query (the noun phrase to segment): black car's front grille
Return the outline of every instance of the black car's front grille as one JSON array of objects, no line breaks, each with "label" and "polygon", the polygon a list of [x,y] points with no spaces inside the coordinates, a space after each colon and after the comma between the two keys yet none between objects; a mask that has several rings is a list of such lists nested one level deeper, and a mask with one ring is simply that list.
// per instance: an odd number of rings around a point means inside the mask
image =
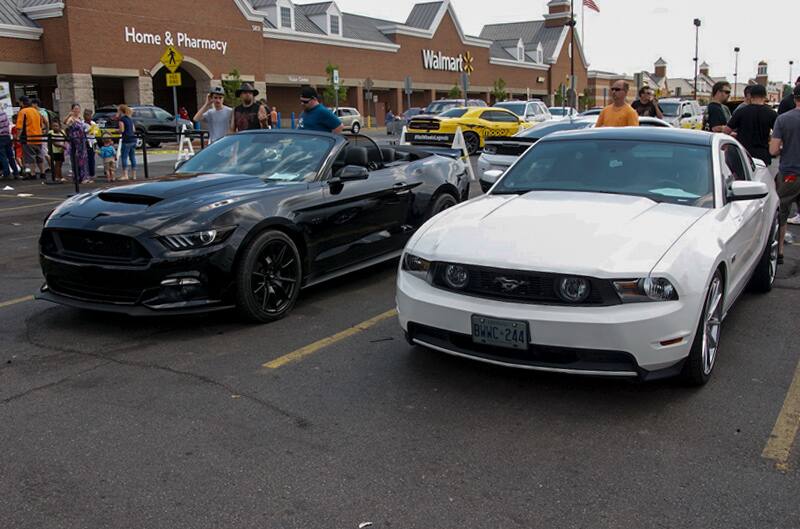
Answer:
[{"label": "black car's front grille", "polygon": [[50,276],[48,280],[48,287],[54,293],[85,300],[112,303],[133,304],[137,302],[142,295],[143,290],[136,288],[121,288],[125,283],[124,278],[120,277],[116,282],[101,281],[96,278],[85,280],[70,279],[58,276]]},{"label": "black car's front grille", "polygon": [[408,129],[416,130],[435,131],[439,129],[440,125],[440,120],[433,118],[415,118],[409,121]]},{"label": "black car's front grille", "polygon": [[507,142],[497,141],[492,141],[486,142],[485,152],[489,154],[512,156],[520,156],[532,145],[537,141],[533,140],[531,141],[511,141]]},{"label": "black car's front grille", "polygon": [[44,230],[41,237],[41,249],[44,254],[53,257],[69,258],[84,261],[118,263],[132,263],[146,261],[150,256],[146,249],[132,237],[95,231],[64,229]]},{"label": "black car's front grille", "polygon": [[586,277],[590,284],[590,293],[586,300],[579,304],[567,303],[557,294],[558,280],[564,276],[548,273],[493,268],[470,265],[464,265],[469,275],[468,283],[464,289],[453,289],[444,282],[444,273],[447,263],[436,263],[433,269],[433,282],[437,287],[469,295],[505,301],[559,305],[602,306],[620,304],[620,299],[609,281]]}]

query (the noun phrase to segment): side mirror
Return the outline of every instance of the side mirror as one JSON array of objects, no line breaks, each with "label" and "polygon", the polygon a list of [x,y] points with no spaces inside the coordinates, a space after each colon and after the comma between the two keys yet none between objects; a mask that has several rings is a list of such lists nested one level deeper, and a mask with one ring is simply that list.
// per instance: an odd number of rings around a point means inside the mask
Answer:
[{"label": "side mirror", "polygon": [[332,184],[340,184],[349,181],[365,180],[369,177],[369,173],[368,169],[362,166],[352,165],[347,165],[337,172],[335,176],[328,182]]},{"label": "side mirror", "polygon": [[494,169],[490,170],[484,172],[481,180],[486,182],[495,183],[503,175],[503,171]]},{"label": "side mirror", "polygon": [[768,195],[769,191],[767,184],[763,182],[749,181],[733,181],[727,195],[728,201],[741,201],[754,200],[764,198]]}]

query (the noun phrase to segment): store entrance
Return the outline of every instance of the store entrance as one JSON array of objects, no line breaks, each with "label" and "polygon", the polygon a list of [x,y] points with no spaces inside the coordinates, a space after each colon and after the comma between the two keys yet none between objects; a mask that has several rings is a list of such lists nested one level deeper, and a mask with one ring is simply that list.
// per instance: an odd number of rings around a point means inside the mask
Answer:
[{"label": "store entrance", "polygon": [[[190,117],[196,113],[197,109],[197,88],[195,78],[183,68],[180,68],[176,71],[181,74],[182,80],[182,86],[177,87],[177,94],[178,108],[185,107]],[[173,93],[173,89],[166,86],[166,75],[170,72],[165,68],[161,68],[153,78],[153,85],[154,105],[163,109],[172,114],[174,113]]]}]

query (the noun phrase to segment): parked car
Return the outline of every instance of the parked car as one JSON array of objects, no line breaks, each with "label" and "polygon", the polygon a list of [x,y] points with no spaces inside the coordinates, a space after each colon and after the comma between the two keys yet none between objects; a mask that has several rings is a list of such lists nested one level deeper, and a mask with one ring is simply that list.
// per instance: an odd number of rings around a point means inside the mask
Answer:
[{"label": "parked car", "polygon": [[424,221],[466,199],[470,183],[466,168],[456,151],[381,147],[365,136],[349,137],[320,132],[278,129],[241,132],[218,140],[178,167],[177,174],[166,179],[79,194],[61,204],[47,217],[40,239],[40,261],[46,282],[38,298],[74,307],[135,315],[190,313],[236,307],[246,320],[265,322],[281,318],[291,310],[301,289],[398,256],[408,239]]},{"label": "parked car", "polygon": [[[437,115],[453,108],[463,107],[465,100],[463,99],[441,99],[431,102],[425,109],[423,114],[430,115]],[[466,107],[484,107],[488,106],[485,101],[478,99],[467,99]]]},{"label": "parked car", "polygon": [[402,132],[402,127],[407,126],[411,118],[423,114],[424,109],[420,107],[412,107],[403,112],[398,118],[397,116],[390,127],[388,127],[388,133],[399,136]]},{"label": "parked car", "polygon": [[531,100],[527,101],[508,101],[498,102],[493,106],[496,108],[502,108],[511,111],[522,119],[531,123],[540,123],[553,120],[553,118],[547,106],[541,100]]},{"label": "parked car", "polygon": [[526,122],[513,113],[504,109],[492,107],[459,107],[448,110],[438,116],[422,115],[411,119],[406,134],[406,140],[413,144],[450,146],[453,142],[458,128],[461,128],[469,154],[474,154],[483,146],[486,139],[494,137],[509,137],[524,129],[532,127],[532,123]]},{"label": "parked car", "polygon": [[497,180],[497,171],[504,172],[530,147],[544,137],[555,132],[570,130],[576,130],[593,127],[597,119],[580,118],[573,120],[568,119],[555,121],[522,131],[510,138],[486,140],[484,149],[477,162],[479,183],[483,192],[487,192]]},{"label": "parked car", "polygon": [[562,106],[558,107],[549,107],[549,110],[554,119],[565,119],[573,118],[578,116],[578,111],[573,107],[569,107]]},{"label": "parked car", "polygon": [[595,115],[599,116],[603,109],[603,107],[593,107],[595,108],[588,109],[584,111],[579,114],[579,117],[591,116]]},{"label": "parked car", "polygon": [[401,261],[396,296],[400,324],[412,344],[487,363],[543,371],[648,380],[678,375],[694,385],[707,382],[719,357],[722,322],[746,287],[765,293],[772,288],[777,266],[778,202],[773,179],[763,163],[752,159],[736,140],[726,135],[658,128],[627,127],[560,132],[542,138],[511,167],[489,193],[432,218],[409,240]]},{"label": "parked car", "polygon": [[358,110],[358,109],[351,107],[339,107],[334,110],[335,115],[341,120],[345,130],[352,132],[354,134],[358,134],[362,126],[363,119]]},{"label": "parked car", "polygon": [[657,101],[662,110],[665,120],[675,127],[701,130],[703,126],[703,113],[698,102],[693,100],[684,100],[677,98],[668,98]]},{"label": "parked car", "polygon": [[[192,122],[180,118],[176,119],[172,114],[156,106],[150,105],[129,105],[133,111],[132,119],[136,128],[136,132],[146,134],[148,138],[147,145],[153,148],[157,148],[165,141],[174,141],[176,137],[176,129],[180,129],[184,124],[190,131],[194,127]],[[107,106],[96,109],[93,119],[104,132],[114,136],[118,135],[119,125],[116,106]],[[141,140],[137,142],[137,146],[141,147]]]}]

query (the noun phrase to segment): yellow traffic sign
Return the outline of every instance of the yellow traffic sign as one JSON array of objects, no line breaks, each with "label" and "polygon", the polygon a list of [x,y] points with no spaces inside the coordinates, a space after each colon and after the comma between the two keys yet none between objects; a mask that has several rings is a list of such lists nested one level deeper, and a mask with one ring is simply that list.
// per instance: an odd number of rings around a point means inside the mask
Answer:
[{"label": "yellow traffic sign", "polygon": [[167,87],[176,87],[181,86],[182,82],[181,73],[172,73],[166,74],[166,83]]},{"label": "yellow traffic sign", "polygon": [[170,45],[166,49],[164,53],[161,58],[161,61],[164,65],[170,72],[175,73],[180,66],[184,58],[184,56],[174,46]]}]

